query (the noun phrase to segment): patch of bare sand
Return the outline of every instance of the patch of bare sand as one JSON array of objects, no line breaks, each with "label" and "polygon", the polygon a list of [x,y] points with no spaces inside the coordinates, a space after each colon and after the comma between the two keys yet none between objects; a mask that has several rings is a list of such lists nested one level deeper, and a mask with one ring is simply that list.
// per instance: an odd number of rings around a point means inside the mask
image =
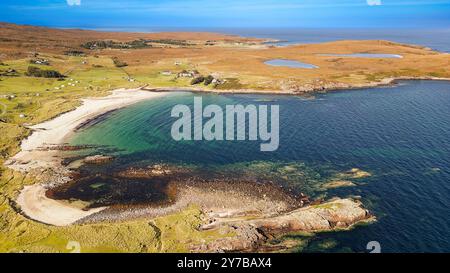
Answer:
[{"label": "patch of bare sand", "polygon": [[103,210],[104,208],[98,208],[85,211],[78,208],[74,207],[69,204],[48,198],[45,196],[46,188],[40,184],[34,184],[36,185],[26,186],[19,195],[17,202],[20,206],[23,213],[34,220],[47,224],[50,224],[56,226],[65,226],[73,223],[80,219]]}]

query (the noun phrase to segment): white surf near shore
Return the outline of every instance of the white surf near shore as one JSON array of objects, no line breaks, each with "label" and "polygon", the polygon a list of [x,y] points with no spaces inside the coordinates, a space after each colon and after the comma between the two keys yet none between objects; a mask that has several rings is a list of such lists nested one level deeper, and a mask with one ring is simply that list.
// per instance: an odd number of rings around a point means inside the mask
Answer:
[{"label": "white surf near shore", "polygon": [[[63,114],[51,120],[29,127],[34,131],[31,135],[21,143],[21,151],[5,163],[5,165],[17,171],[26,172],[51,168],[57,172],[64,173],[64,168],[61,164],[62,158],[57,156],[58,152],[50,150],[45,150],[45,147],[64,144],[64,140],[82,123],[112,110],[118,109],[138,102],[163,96],[167,94],[162,92],[157,93],[155,92],[144,91],[140,89],[119,89],[112,91],[111,95],[105,97],[84,99],[82,105],[72,111]],[[50,199],[45,196],[46,188],[44,184],[36,184],[24,188],[19,195],[17,202],[23,212],[30,218],[43,223],[58,226],[63,226],[71,224],[87,216],[100,211],[105,208],[99,208],[86,211],[71,206],[62,202]],[[48,181],[49,184],[54,181]]]}]

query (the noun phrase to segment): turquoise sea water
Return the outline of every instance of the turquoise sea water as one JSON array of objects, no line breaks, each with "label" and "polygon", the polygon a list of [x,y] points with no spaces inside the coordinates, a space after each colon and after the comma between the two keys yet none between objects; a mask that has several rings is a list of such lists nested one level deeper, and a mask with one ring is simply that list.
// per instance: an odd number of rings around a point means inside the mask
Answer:
[{"label": "turquoise sea water", "polygon": [[[102,145],[102,152],[117,155],[118,159],[112,164],[116,168],[152,164],[161,162],[175,164],[196,166],[200,170],[221,172],[230,175],[240,175],[244,179],[261,175],[296,191],[304,191],[314,196],[360,196],[362,201],[379,218],[376,223],[346,232],[321,234],[313,239],[306,251],[348,251],[367,252],[366,246],[369,241],[379,241],[383,252],[450,252],[450,83],[434,81],[404,81],[395,86],[319,94],[314,99],[291,96],[253,95],[224,95],[202,94],[204,104],[275,104],[280,105],[280,148],[274,153],[259,152],[259,142],[206,142],[177,142],[171,139],[170,129],[174,119],[169,116],[173,106],[180,103],[192,105],[194,96],[201,96],[187,92],[176,93],[165,97],[139,103],[112,113],[110,117],[77,133],[71,140],[72,144]],[[371,172],[372,177],[356,181],[359,186],[332,190],[325,193],[317,190],[316,186],[335,174],[355,167]],[[91,171],[104,172],[109,170],[100,168]],[[329,246],[318,249],[316,245]]]}]

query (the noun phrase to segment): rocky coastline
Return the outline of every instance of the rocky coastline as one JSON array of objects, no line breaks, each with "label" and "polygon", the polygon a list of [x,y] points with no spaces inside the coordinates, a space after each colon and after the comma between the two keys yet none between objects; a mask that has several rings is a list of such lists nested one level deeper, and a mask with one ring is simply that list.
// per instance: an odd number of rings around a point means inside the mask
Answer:
[{"label": "rocky coastline", "polygon": [[[366,209],[360,201],[351,198],[343,199],[336,198],[327,201],[319,200],[312,200],[304,194],[293,195],[272,184],[248,182],[233,182],[221,180],[212,181],[185,181],[172,183],[169,187],[174,195],[172,201],[164,204],[120,205],[114,205],[79,220],[75,224],[83,224],[126,221],[142,219],[149,219],[179,212],[190,206],[198,206],[202,212],[202,224],[196,228],[202,231],[217,231],[222,234],[235,234],[204,244],[191,246],[191,251],[198,252],[248,252],[262,251],[266,252],[287,250],[292,246],[280,244],[273,244],[272,241],[287,234],[303,232],[313,233],[329,231],[340,231],[347,230],[358,224],[374,221],[375,217]],[[179,170],[183,175],[185,170],[159,164],[142,169],[133,168],[119,172],[118,176],[131,179],[142,178],[160,178],[166,176],[174,176]],[[347,175],[358,175],[364,173],[359,170],[352,170]]]},{"label": "rocky coastline", "polygon": [[184,87],[152,87],[146,86],[141,89],[144,90],[154,92],[172,92],[187,91],[197,93],[235,94],[256,94],[279,95],[310,96],[316,93],[323,93],[344,90],[352,90],[366,88],[371,88],[394,85],[403,80],[409,81],[420,80],[445,81],[450,81],[450,78],[444,78],[428,76],[418,77],[406,77],[402,76],[398,77],[385,78],[379,81],[360,84],[346,84],[346,83],[317,80],[311,83],[300,85],[286,83],[284,87],[280,90],[252,89],[233,89],[223,90],[213,89],[197,88],[188,86]]}]

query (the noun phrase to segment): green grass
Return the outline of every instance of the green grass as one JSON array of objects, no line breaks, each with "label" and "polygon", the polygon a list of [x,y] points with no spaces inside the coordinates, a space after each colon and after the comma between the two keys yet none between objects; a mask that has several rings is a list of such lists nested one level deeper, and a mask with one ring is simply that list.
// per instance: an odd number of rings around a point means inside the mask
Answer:
[{"label": "green grass", "polygon": [[225,83],[217,86],[217,89],[222,90],[236,90],[245,88],[245,86],[241,83],[240,83],[239,79],[235,78],[227,78]]}]

